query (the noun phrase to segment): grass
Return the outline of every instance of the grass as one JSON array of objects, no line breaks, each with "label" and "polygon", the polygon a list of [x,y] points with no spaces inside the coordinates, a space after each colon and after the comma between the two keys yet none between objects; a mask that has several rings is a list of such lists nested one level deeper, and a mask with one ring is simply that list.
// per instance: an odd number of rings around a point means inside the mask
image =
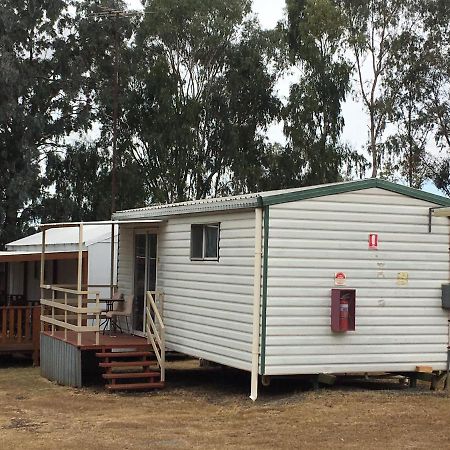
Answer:
[{"label": "grass", "polygon": [[277,380],[268,388],[263,388],[256,404],[248,400],[249,378],[247,374],[218,368],[199,368],[197,362],[175,361],[167,374],[168,384],[165,390],[146,393],[108,394],[100,386],[78,389],[58,386],[40,377],[38,368],[6,360],[0,360],[0,447],[7,449],[47,449],[114,448],[135,449],[240,448],[334,448],[376,449],[425,448],[442,449],[450,447],[450,399],[441,391],[431,392],[424,383],[416,389],[409,389],[396,382],[359,382],[313,391],[306,385],[295,381]]}]

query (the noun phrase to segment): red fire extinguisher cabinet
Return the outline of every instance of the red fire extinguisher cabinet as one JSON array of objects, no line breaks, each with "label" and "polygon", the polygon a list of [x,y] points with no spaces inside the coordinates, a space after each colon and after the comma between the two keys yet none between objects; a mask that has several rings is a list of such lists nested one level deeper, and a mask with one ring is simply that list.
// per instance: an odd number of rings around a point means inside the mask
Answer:
[{"label": "red fire extinguisher cabinet", "polygon": [[331,289],[331,330],[334,332],[340,332],[355,331],[355,313],[356,293],[356,289]]}]

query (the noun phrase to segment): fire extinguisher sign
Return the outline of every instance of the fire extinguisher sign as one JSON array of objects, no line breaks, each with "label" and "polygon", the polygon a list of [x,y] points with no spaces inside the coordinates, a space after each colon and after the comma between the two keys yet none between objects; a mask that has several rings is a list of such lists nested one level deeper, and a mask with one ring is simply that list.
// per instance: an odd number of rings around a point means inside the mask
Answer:
[{"label": "fire extinguisher sign", "polygon": [[345,286],[347,277],[345,273],[343,272],[339,272],[335,273],[335,285],[338,286]]},{"label": "fire extinguisher sign", "polygon": [[369,245],[369,249],[378,249],[378,234],[372,233],[368,235],[370,236],[369,237],[368,241]]}]

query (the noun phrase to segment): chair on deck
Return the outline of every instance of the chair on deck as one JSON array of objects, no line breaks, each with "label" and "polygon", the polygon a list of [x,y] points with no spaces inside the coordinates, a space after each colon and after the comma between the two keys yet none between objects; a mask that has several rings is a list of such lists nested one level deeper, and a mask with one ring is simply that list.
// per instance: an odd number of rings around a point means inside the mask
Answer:
[{"label": "chair on deck", "polygon": [[122,327],[118,324],[118,319],[125,318],[128,334],[130,331],[128,317],[132,318],[131,317],[132,313],[133,299],[133,295],[129,294],[124,296],[123,294],[115,294],[115,299],[123,299],[123,301],[118,302],[114,302],[114,309],[106,312],[105,317],[109,320],[111,324],[118,328],[123,333]]}]

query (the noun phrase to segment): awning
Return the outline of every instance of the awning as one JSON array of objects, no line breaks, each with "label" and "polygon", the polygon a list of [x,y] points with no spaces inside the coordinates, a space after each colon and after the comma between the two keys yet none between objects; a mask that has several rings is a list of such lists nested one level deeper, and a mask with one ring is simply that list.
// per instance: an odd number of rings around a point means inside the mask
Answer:
[{"label": "awning", "polygon": [[84,222],[72,222],[52,223],[42,224],[38,226],[42,229],[59,228],[69,227],[73,227],[93,225],[103,225],[107,226],[118,225],[132,225],[155,226],[159,226],[164,220],[149,219],[149,220],[141,219],[143,220],[120,220],[106,221]]},{"label": "awning", "polygon": [[[24,262],[41,261],[41,252],[11,251],[2,251],[0,254],[0,263],[5,262]],[[45,253],[45,260],[69,260],[78,258],[78,252],[70,251],[72,252],[51,252]],[[83,253],[87,253],[85,250]]]}]

